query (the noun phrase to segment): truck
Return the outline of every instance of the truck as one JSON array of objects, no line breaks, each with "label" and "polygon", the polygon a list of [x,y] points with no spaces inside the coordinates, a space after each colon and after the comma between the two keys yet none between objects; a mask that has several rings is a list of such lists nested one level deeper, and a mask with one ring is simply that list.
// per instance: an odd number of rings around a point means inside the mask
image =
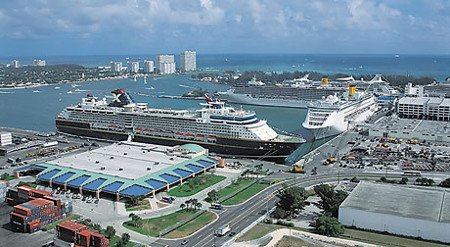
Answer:
[{"label": "truck", "polygon": [[211,203],[211,208],[214,209],[219,210],[223,210],[223,205],[219,203]]},{"label": "truck", "polygon": [[304,166],[302,165],[298,165],[296,164],[292,166],[292,170],[290,170],[294,173],[304,173],[306,172]]},{"label": "truck", "polygon": [[231,231],[231,229],[229,225],[225,225],[221,227],[216,231],[216,235],[220,237],[221,237],[225,235],[229,232]]},{"label": "truck", "polygon": [[169,203],[173,203],[175,200],[175,198],[170,196],[163,196],[161,200],[164,202]]},{"label": "truck", "polygon": [[324,165],[329,165],[334,163],[338,160],[334,157],[330,157],[328,158],[324,161]]}]

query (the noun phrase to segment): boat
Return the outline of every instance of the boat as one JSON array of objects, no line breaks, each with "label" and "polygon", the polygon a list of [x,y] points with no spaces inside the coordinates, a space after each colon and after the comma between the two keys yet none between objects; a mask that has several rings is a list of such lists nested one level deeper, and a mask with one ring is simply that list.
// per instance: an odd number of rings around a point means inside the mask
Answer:
[{"label": "boat", "polygon": [[55,89],[59,89],[61,88],[57,86],[55,87],[53,88]]},{"label": "boat", "polygon": [[33,93],[39,93],[41,91],[38,90],[34,90]]},{"label": "boat", "polygon": [[304,77],[291,80],[276,84],[267,84],[254,78],[243,85],[235,85],[225,92],[218,92],[219,97],[230,103],[249,105],[274,106],[278,107],[301,108],[306,109],[310,102],[322,99],[330,95],[338,94],[344,92],[346,88],[345,83],[335,82],[332,84],[328,82],[328,78],[324,78],[320,81],[313,81],[309,79],[307,74]]},{"label": "boat", "polygon": [[378,107],[375,96],[372,94],[364,92],[356,92],[356,85],[350,85],[349,90],[340,97],[336,95],[329,95],[326,99],[314,102],[309,105],[307,114],[302,126],[306,129],[312,131],[315,139],[320,139],[328,137],[335,136],[356,126],[356,124],[363,122],[375,113]]},{"label": "boat", "polygon": [[56,127],[59,132],[83,136],[115,140],[127,140],[128,136],[133,135],[133,141],[172,146],[187,143],[194,143],[207,148],[211,152],[224,157],[240,157],[272,160],[278,162],[283,162],[285,158],[305,142],[303,138],[291,135],[279,134],[263,120],[259,119],[254,111],[237,110],[227,105],[223,101],[213,100],[205,95],[205,103],[201,103],[202,108],[197,110],[174,110],[149,108],[147,103],[135,103],[129,94],[122,89],[112,91],[113,97],[111,102],[107,102],[106,98],[100,99],[89,94],[86,98],[82,98],[81,103],[67,107],[56,117]]}]

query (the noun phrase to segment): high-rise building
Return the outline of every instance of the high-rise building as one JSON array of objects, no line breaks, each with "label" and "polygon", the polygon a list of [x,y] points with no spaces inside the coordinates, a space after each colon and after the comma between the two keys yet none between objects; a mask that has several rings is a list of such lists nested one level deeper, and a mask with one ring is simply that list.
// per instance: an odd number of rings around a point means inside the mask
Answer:
[{"label": "high-rise building", "polygon": [[19,68],[19,61],[17,60],[12,60],[10,66],[13,68]]},{"label": "high-rise building", "polygon": [[34,61],[33,59],[33,65],[36,66],[44,66],[46,65],[46,61],[44,60],[39,59],[35,59]]},{"label": "high-rise building", "polygon": [[159,73],[162,74],[170,74],[175,73],[175,69],[176,65],[175,64],[175,60],[174,55],[160,55],[156,57],[156,64],[158,67]]},{"label": "high-rise building", "polygon": [[130,63],[130,67],[129,69],[130,73],[138,73],[139,71],[139,62],[132,62]]},{"label": "high-rise building", "polygon": [[144,73],[150,73],[154,72],[154,62],[150,60],[145,60],[144,63],[144,69],[143,67]]},{"label": "high-rise building", "polygon": [[122,63],[120,62],[115,62],[111,61],[111,71],[114,72],[120,73],[122,70]]},{"label": "high-rise building", "polygon": [[159,73],[162,74],[171,74],[175,73],[176,69],[175,67],[175,63],[173,62],[161,62],[163,63],[159,63]]},{"label": "high-rise building", "polygon": [[180,54],[181,71],[195,71],[196,69],[196,52],[192,51],[185,51]]}]

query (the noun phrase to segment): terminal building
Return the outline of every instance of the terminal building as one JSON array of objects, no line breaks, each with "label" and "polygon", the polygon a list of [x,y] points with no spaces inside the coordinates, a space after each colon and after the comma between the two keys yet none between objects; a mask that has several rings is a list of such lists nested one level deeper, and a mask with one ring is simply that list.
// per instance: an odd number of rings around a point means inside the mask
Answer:
[{"label": "terminal building", "polygon": [[394,234],[399,235],[419,238],[447,243],[450,243],[450,190],[415,186],[386,184],[361,181],[352,192],[344,201],[339,208],[339,222],[345,226]]},{"label": "terminal building", "polygon": [[450,99],[442,97],[413,97],[407,96],[402,98],[398,101],[397,112],[398,116],[402,118],[408,118],[421,119],[443,121],[450,121]]},{"label": "terminal building", "polygon": [[45,163],[16,169],[16,175],[33,171],[37,172],[36,181],[40,184],[52,187],[57,187],[82,194],[87,194],[97,197],[108,197],[114,199],[154,196],[159,192],[168,190],[174,186],[183,183],[190,178],[221,165],[224,161],[219,158],[209,156],[208,150],[194,144],[188,144],[172,147],[132,142],[120,142],[83,153],[67,156]]}]

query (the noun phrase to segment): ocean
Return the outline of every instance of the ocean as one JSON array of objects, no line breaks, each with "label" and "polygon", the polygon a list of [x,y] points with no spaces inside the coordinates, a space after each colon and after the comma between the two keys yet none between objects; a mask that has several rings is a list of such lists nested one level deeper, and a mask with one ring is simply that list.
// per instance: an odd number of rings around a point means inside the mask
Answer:
[{"label": "ocean", "polygon": [[[55,116],[67,106],[72,104],[76,104],[88,93],[101,97],[110,95],[110,91],[117,88],[122,88],[130,92],[137,102],[148,102],[150,107],[177,109],[189,108],[194,109],[200,108],[201,101],[195,100],[167,99],[157,97],[161,95],[180,95],[196,88],[206,89],[210,92],[226,90],[228,86],[190,80],[190,75],[173,75],[158,77],[150,77],[147,84],[143,84],[143,78],[138,78],[136,82],[129,79],[111,80],[74,84],[52,85],[38,88],[7,90],[0,90],[0,126],[28,129],[39,131],[55,131],[54,120]],[[200,71],[254,70],[275,71],[315,71],[323,73],[346,73],[355,75],[364,74],[399,74],[417,76],[431,76],[443,82],[450,74],[450,55],[401,55],[397,58],[393,55],[305,55],[295,54],[291,55],[259,54],[239,54],[205,55],[199,54],[197,58],[197,66]],[[306,110],[269,107],[249,106],[243,106],[244,109],[255,110],[260,119],[267,119],[268,123],[280,131],[298,134],[310,140],[311,136],[301,125],[306,114]],[[127,61],[135,59],[154,59],[155,55],[122,55],[120,56],[73,56],[39,57],[39,59],[45,59],[48,64],[61,64],[66,63],[79,64],[90,67],[101,66],[108,66],[110,61],[122,61],[125,66]],[[20,64],[29,64],[38,57],[2,57],[0,63],[8,63],[13,59],[19,60]]]}]

